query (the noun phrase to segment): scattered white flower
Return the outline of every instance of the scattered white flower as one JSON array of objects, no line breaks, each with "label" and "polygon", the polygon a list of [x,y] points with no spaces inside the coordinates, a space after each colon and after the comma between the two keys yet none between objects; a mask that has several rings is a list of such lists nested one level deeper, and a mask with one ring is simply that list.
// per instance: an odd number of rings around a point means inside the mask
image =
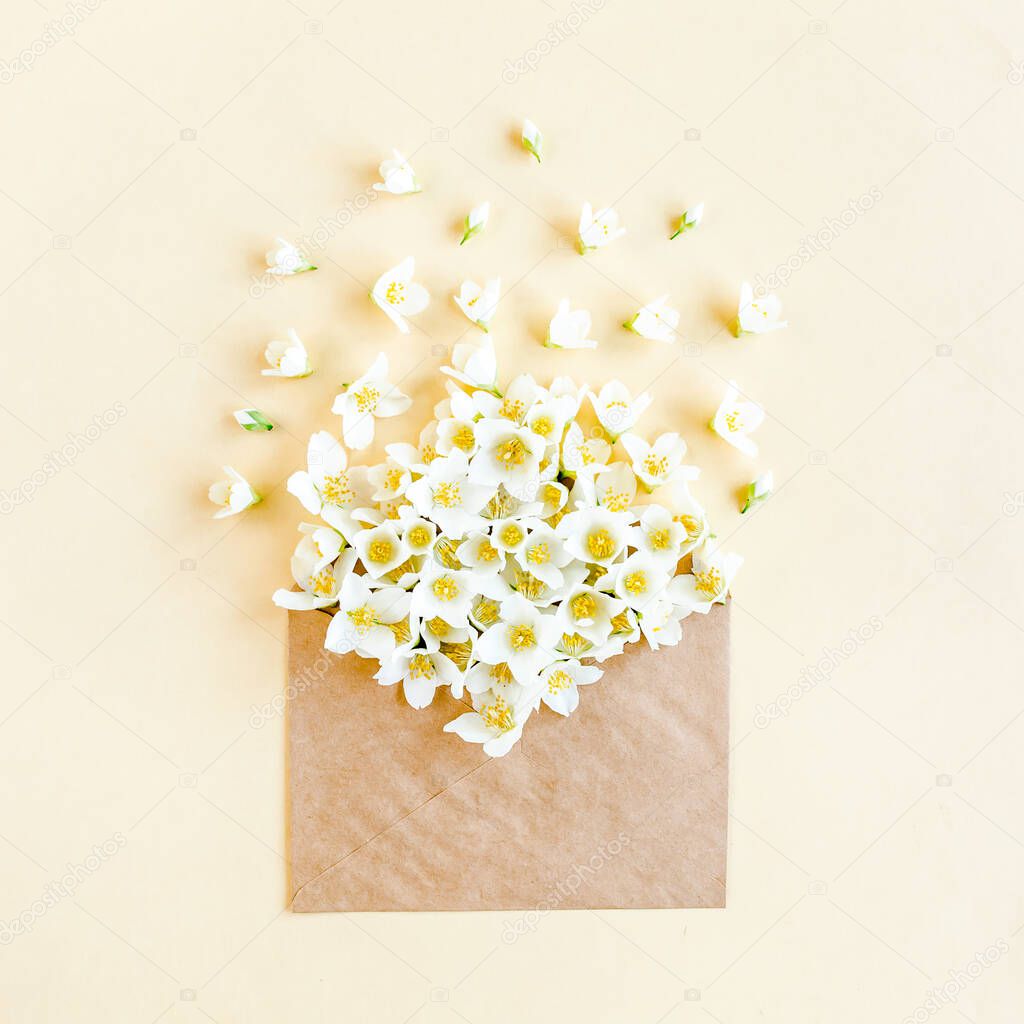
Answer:
[{"label": "scattered white flower", "polygon": [[746,512],[753,507],[765,501],[774,489],[774,474],[770,470],[755,478],[749,485],[746,492],[746,500],[741,510],[741,514]]},{"label": "scattered white flower", "polygon": [[278,276],[290,276],[309,271],[318,269],[304,257],[296,246],[284,239],[279,237],[275,248],[266,253],[267,273]]},{"label": "scattered white flower", "polygon": [[348,386],[336,397],[331,411],[342,416],[342,428],[345,444],[352,449],[365,449],[373,440],[376,418],[387,418],[399,415],[410,407],[411,399],[399,390],[388,379],[389,369],[386,355],[381,353],[366,373]]},{"label": "scattered white flower", "polygon": [[739,392],[734,382],[730,381],[725,395],[710,424],[711,429],[730,444],[749,456],[754,457],[758,454],[758,445],[747,436],[764,421],[764,409],[756,403],[738,400]]},{"label": "scattered white flower", "polygon": [[700,222],[703,216],[704,208],[704,203],[700,202],[694,206],[686,209],[679,219],[675,232],[670,236],[670,240],[674,239],[679,235],[686,231],[696,227]]},{"label": "scattered white flower", "polygon": [[274,605],[293,610],[309,610],[326,607],[337,602],[343,578],[351,571],[356,557],[354,551],[347,551],[344,556],[335,563],[344,544],[343,538],[330,527],[319,527],[314,524],[301,524],[300,530],[304,535],[291,560],[292,577],[302,590],[296,591],[280,589],[273,596]]},{"label": "scattered white flower", "polygon": [[370,294],[372,301],[392,320],[402,333],[408,334],[411,330],[405,316],[413,316],[423,311],[429,305],[429,294],[426,288],[412,280],[415,269],[415,258],[410,256],[394,267],[386,271],[376,281]]},{"label": "scattered white flower", "polygon": [[309,376],[313,370],[303,343],[295,330],[289,327],[287,341],[274,340],[269,343],[264,354],[270,369],[262,370],[262,376],[297,378]]},{"label": "scattered white flower", "polygon": [[591,316],[588,311],[581,309],[572,311],[568,299],[562,299],[559,304],[558,311],[549,324],[548,335],[545,343],[547,347],[569,349],[592,349],[597,347],[597,341],[588,337],[591,331]]},{"label": "scattered white flower", "polygon": [[411,639],[409,620],[410,594],[394,585],[371,590],[367,577],[351,572],[344,576],[338,598],[338,609],[328,627],[324,645],[327,650],[342,654],[354,651],[362,657],[379,659],[383,662],[391,657],[397,648]]},{"label": "scattered white flower", "polygon": [[485,202],[473,208],[465,218],[464,232],[459,244],[462,245],[479,233],[485,228],[489,218],[490,210],[490,202]]},{"label": "scattered white flower", "polygon": [[742,283],[738,307],[738,313],[734,330],[735,336],[739,337],[744,334],[759,334],[785,328],[789,323],[779,319],[782,308],[781,301],[772,292],[761,298],[754,299],[752,286],[747,282]]},{"label": "scattered white flower", "polygon": [[223,470],[227,478],[211,485],[208,492],[209,499],[220,508],[214,513],[213,518],[218,519],[238,514],[261,501],[261,497],[246,480],[230,466],[224,466]]},{"label": "scattered white flower", "polygon": [[237,423],[245,430],[255,432],[265,432],[273,430],[273,424],[258,409],[244,409],[235,411],[233,415]]},{"label": "scattered white flower", "polygon": [[590,203],[585,202],[582,208],[578,231],[578,247],[581,254],[603,247],[626,233],[626,229],[620,226],[618,213],[612,207],[606,207],[594,213]]},{"label": "scattered white flower", "polygon": [[367,574],[376,580],[392,572],[404,563],[409,556],[409,550],[391,523],[384,523],[378,526],[361,531],[353,540],[353,545]]},{"label": "scattered white flower", "polygon": [[392,158],[383,161],[378,168],[382,181],[373,184],[373,190],[380,192],[385,192],[397,195],[416,193],[422,190],[412,167],[402,153],[394,148]]},{"label": "scattered white flower", "polygon": [[527,686],[535,684],[542,669],[554,659],[554,649],[558,636],[554,617],[539,610],[529,601],[518,594],[513,594],[500,603],[501,622],[490,627],[480,636],[475,649],[476,657],[488,664],[506,663],[517,683]]},{"label": "scattered white flower", "polygon": [[619,381],[611,381],[603,386],[598,394],[590,393],[590,398],[599,422],[613,440],[631,429],[653,400],[648,393],[642,393],[634,399],[624,384]]},{"label": "scattered white flower", "polygon": [[483,288],[469,279],[461,285],[459,294],[453,297],[455,302],[468,319],[486,333],[495,314],[500,295],[501,279],[497,278],[487,281]]},{"label": "scattered white flower", "polygon": [[459,343],[454,346],[452,354],[452,366],[442,366],[440,371],[469,387],[485,390],[495,395],[499,395],[496,384],[497,374],[497,361],[492,341],[486,337],[481,343]]},{"label": "scattered white flower", "polygon": [[523,146],[529,153],[535,157],[538,163],[542,162],[543,148],[543,136],[535,124],[530,119],[525,119],[523,123],[522,133],[521,137]]},{"label": "scattered white flower", "polygon": [[430,463],[426,473],[408,487],[405,495],[420,515],[436,522],[446,536],[457,540],[481,525],[481,511],[494,493],[494,489],[471,478],[468,460],[461,452],[453,452],[450,456],[436,459]]},{"label": "scattered white flower", "polygon": [[671,344],[676,340],[680,313],[667,304],[668,295],[663,295],[643,307],[628,321],[623,326],[643,338]]}]

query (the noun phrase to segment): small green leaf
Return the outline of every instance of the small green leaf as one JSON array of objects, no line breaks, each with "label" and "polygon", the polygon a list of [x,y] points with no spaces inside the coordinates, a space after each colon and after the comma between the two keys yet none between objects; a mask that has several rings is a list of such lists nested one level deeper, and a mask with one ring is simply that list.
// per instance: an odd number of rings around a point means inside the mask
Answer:
[{"label": "small green leaf", "polygon": [[235,421],[246,430],[259,432],[266,431],[270,431],[274,429],[273,424],[259,410],[253,409],[237,410],[234,414]]}]

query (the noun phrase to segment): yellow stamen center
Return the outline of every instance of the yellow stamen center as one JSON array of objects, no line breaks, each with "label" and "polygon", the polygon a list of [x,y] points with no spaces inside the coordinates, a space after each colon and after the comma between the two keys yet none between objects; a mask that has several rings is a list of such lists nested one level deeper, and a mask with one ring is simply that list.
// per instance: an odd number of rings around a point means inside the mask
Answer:
[{"label": "yellow stamen center", "polygon": [[483,538],[478,545],[477,554],[478,560],[484,562],[492,562],[498,557],[499,553],[497,549],[492,545],[489,539]]},{"label": "yellow stamen center", "polygon": [[715,567],[710,567],[704,571],[694,573],[695,587],[699,592],[710,597],[716,597],[720,593],[723,583],[723,579],[720,572]]},{"label": "yellow stamen center", "polygon": [[380,624],[378,616],[374,610],[368,606],[363,607],[352,610],[347,613],[349,619],[360,633],[364,633],[374,626]]},{"label": "yellow stamen center", "polygon": [[379,390],[371,386],[367,385],[362,388],[353,395],[356,401],[356,405],[358,413],[363,413],[372,412],[376,407],[381,397]]},{"label": "yellow stamen center", "polygon": [[643,571],[636,571],[627,575],[624,581],[624,586],[628,593],[635,596],[646,592],[648,585],[646,575]]},{"label": "yellow stamen center", "polygon": [[622,512],[629,508],[630,500],[630,496],[625,492],[620,492],[606,491],[603,497],[603,503],[605,507],[614,512]]},{"label": "yellow stamen center", "polygon": [[591,594],[585,593],[581,593],[572,598],[570,604],[570,608],[575,620],[577,621],[594,619],[593,618],[597,611],[597,603],[595,599]]},{"label": "yellow stamen center", "polygon": [[484,626],[489,626],[498,621],[499,615],[499,606],[495,601],[488,599],[481,599],[476,606],[474,610],[474,616],[479,623]]},{"label": "yellow stamen center", "polygon": [[389,284],[386,290],[385,297],[388,303],[395,306],[399,305],[404,301],[405,287],[403,283],[395,281]]},{"label": "yellow stamen center", "polygon": [[524,403],[520,400],[506,398],[503,402],[498,414],[503,417],[517,422],[521,420],[525,411]]},{"label": "yellow stamen center", "polygon": [[531,649],[536,646],[536,636],[533,628],[525,625],[514,625],[509,628],[509,643],[513,650],[520,653]]},{"label": "yellow stamen center", "polygon": [[354,494],[350,487],[347,473],[340,472],[335,475],[325,477],[320,488],[321,497],[326,503],[338,506],[345,506],[354,499]]},{"label": "yellow stamen center", "polygon": [[668,470],[668,459],[664,456],[656,456],[653,454],[648,454],[644,460],[643,465],[648,476],[659,478],[665,475]]},{"label": "yellow stamen center", "polygon": [[587,539],[587,549],[595,559],[608,559],[614,554],[616,547],[615,540],[606,528],[600,528],[589,535]]},{"label": "yellow stamen center", "polygon": [[315,593],[324,596],[330,594],[334,586],[334,574],[328,566],[310,577],[309,584],[309,589]]},{"label": "yellow stamen center", "polygon": [[551,557],[549,546],[545,543],[540,543],[531,547],[527,554],[528,561],[534,564],[541,565],[548,563]]},{"label": "yellow stamen center", "polygon": [[554,424],[550,417],[541,415],[537,417],[530,425],[532,430],[539,435],[546,438],[550,436],[554,429]]},{"label": "yellow stamen center", "polygon": [[393,546],[391,542],[386,540],[376,540],[371,543],[368,550],[368,556],[370,560],[376,563],[387,563],[393,556]]},{"label": "yellow stamen center", "polygon": [[426,625],[432,634],[440,639],[444,639],[449,634],[451,627],[443,618],[435,617],[427,621]]},{"label": "yellow stamen center", "polygon": [[409,676],[413,679],[433,679],[436,673],[434,666],[430,658],[423,654],[417,654],[410,660],[409,667]]},{"label": "yellow stamen center", "polygon": [[569,688],[572,684],[574,680],[568,673],[562,670],[556,670],[549,675],[547,681],[548,690],[550,694],[555,695]]},{"label": "yellow stamen center", "polygon": [[472,450],[475,444],[475,436],[471,427],[467,425],[462,425],[452,436],[452,444],[456,447],[463,451],[468,452]]},{"label": "yellow stamen center", "polygon": [[434,581],[432,589],[436,597],[443,601],[449,601],[458,597],[460,592],[459,587],[455,580],[448,576],[442,576]]},{"label": "yellow stamen center", "polygon": [[486,725],[503,733],[510,731],[515,727],[515,720],[513,711],[503,697],[497,696],[492,704],[484,706],[480,713]]},{"label": "yellow stamen center", "polygon": [[497,453],[499,461],[504,464],[505,468],[521,465],[525,462],[526,457],[531,453],[523,441],[517,437],[512,437],[498,446]]},{"label": "yellow stamen center", "polygon": [[434,504],[443,508],[453,508],[458,507],[461,503],[461,492],[460,487],[457,483],[447,482],[441,482],[433,493]]},{"label": "yellow stamen center", "polygon": [[671,535],[668,529],[663,528],[648,532],[648,540],[652,549],[661,551],[668,549],[671,545]]},{"label": "yellow stamen center", "polygon": [[421,523],[411,528],[406,536],[407,542],[415,548],[423,548],[430,544],[432,538],[430,529]]},{"label": "yellow stamen center", "polygon": [[504,526],[501,533],[501,540],[503,544],[510,548],[515,547],[523,541],[525,535],[522,529],[513,522]]}]

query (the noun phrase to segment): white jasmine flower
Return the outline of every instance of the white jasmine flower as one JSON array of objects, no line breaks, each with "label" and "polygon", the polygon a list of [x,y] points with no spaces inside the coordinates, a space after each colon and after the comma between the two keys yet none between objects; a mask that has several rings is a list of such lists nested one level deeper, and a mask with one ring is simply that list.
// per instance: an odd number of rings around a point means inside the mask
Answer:
[{"label": "white jasmine flower", "polygon": [[208,491],[209,500],[221,507],[214,513],[213,518],[218,519],[238,514],[261,501],[261,497],[248,482],[248,481],[230,466],[224,466],[223,470],[227,478],[211,485]]},{"label": "white jasmine flower", "polygon": [[426,519],[416,515],[411,507],[406,506],[399,510],[402,527],[402,539],[413,556],[421,556],[430,552],[436,540],[436,528],[435,524]]},{"label": "white jasmine flower", "polygon": [[373,579],[377,579],[391,572],[407,560],[411,552],[390,523],[384,523],[379,526],[361,531],[354,538],[352,542],[366,571]]},{"label": "white jasmine flower", "polygon": [[493,544],[489,533],[480,531],[469,534],[456,550],[457,557],[462,564],[474,572],[477,577],[487,577],[496,575],[505,568],[505,548]]},{"label": "white jasmine flower", "polygon": [[628,321],[623,326],[643,338],[671,344],[676,340],[680,313],[667,304],[667,294],[654,300],[643,307]]},{"label": "white jasmine flower", "polygon": [[700,202],[694,206],[685,210],[679,220],[675,232],[670,236],[670,240],[674,239],[679,235],[686,231],[696,227],[700,222],[702,218],[704,210],[704,203]]},{"label": "white jasmine flower", "polygon": [[599,508],[585,508],[570,513],[561,520],[557,529],[569,552],[582,562],[609,567],[624,550],[629,539],[630,515]]},{"label": "white jasmine flower", "polygon": [[582,209],[579,224],[578,247],[581,254],[603,247],[626,233],[626,229],[620,226],[618,213],[611,207],[604,208],[594,213],[590,203],[584,202]]},{"label": "white jasmine flower", "polygon": [[652,558],[667,571],[673,571],[683,554],[683,547],[688,539],[687,528],[662,505],[652,504],[645,506],[638,525],[632,528],[630,543],[641,552]]},{"label": "white jasmine flower", "polygon": [[517,560],[523,569],[552,589],[557,590],[563,586],[564,578],[562,570],[572,559],[572,555],[566,550],[562,540],[553,529],[545,524],[538,524],[531,529],[523,545],[517,553]]},{"label": "white jasmine flower", "polygon": [[523,728],[533,709],[531,699],[523,695],[514,701],[493,690],[473,696],[474,711],[465,713],[444,726],[444,731],[454,733],[465,741],[483,744],[483,752],[491,757],[504,756],[521,737]]},{"label": "white jasmine flower", "polygon": [[776,295],[770,294],[758,299],[754,298],[751,285],[744,281],[741,287],[737,318],[734,331],[736,337],[746,334],[760,334],[784,328],[789,324],[779,319],[782,308],[781,302]]},{"label": "white jasmine flower", "polygon": [[412,591],[411,614],[425,621],[440,618],[453,627],[464,627],[468,625],[468,615],[472,601],[479,591],[474,582],[473,574],[467,571],[453,570],[429,561],[424,566],[418,582]]},{"label": "white jasmine flower", "polygon": [[668,584],[667,596],[673,603],[691,611],[706,614],[714,603],[725,603],[732,581],[744,561],[740,555],[719,552],[713,544],[706,543],[700,551],[694,553],[691,573],[677,576]]},{"label": "white jasmine flower", "polygon": [[573,349],[593,349],[597,347],[597,341],[588,337],[591,330],[591,314],[583,309],[571,311],[569,299],[562,299],[559,304],[558,311],[549,324],[548,334],[545,345],[550,348]]},{"label": "white jasmine flower", "polygon": [[464,233],[459,244],[461,245],[482,231],[488,222],[490,210],[490,202],[485,202],[471,209],[465,220]]},{"label": "white jasmine flower", "polygon": [[[293,610],[308,610],[327,607],[337,602],[340,589],[345,576],[352,570],[356,556],[354,551],[347,551],[343,557],[333,564],[343,540],[335,531],[325,527],[321,528],[311,524],[302,524],[301,528],[306,534],[296,549],[291,561],[292,578],[302,588],[300,592],[278,589],[273,596],[274,605]],[[334,549],[334,556],[326,559],[321,551],[320,544],[315,538],[318,534],[320,540]]]},{"label": "white jasmine flower", "polygon": [[774,489],[774,475],[770,470],[755,478],[753,482],[749,484],[746,494],[746,500],[741,510],[741,514],[746,512],[751,508],[765,501]]},{"label": "white jasmine flower", "polygon": [[461,285],[459,294],[453,298],[455,302],[468,319],[486,333],[495,314],[500,294],[501,278],[488,280],[483,288],[469,279]]},{"label": "white jasmine flower", "polygon": [[423,311],[429,305],[429,294],[426,288],[412,280],[415,269],[415,259],[411,255],[399,264],[383,273],[376,281],[370,294],[372,300],[395,324],[403,334],[409,334],[410,328],[405,316],[413,316]]},{"label": "white jasmine flower", "polygon": [[536,483],[545,448],[545,440],[529,429],[504,420],[485,420],[477,424],[476,435],[480,448],[470,464],[470,475],[475,482],[495,487],[502,483],[512,495],[527,494],[531,485]]},{"label": "white jasmine flower", "polygon": [[345,391],[336,397],[332,406],[332,412],[342,416],[342,430],[345,443],[350,449],[365,449],[373,440],[375,418],[389,418],[405,412],[413,402],[388,380],[389,369],[386,355],[381,353],[366,373],[347,387]]},{"label": "white jasmine flower", "polygon": [[237,423],[244,429],[248,431],[259,432],[265,432],[273,430],[273,424],[257,409],[236,410],[233,415]]},{"label": "white jasmine flower", "polygon": [[676,646],[682,638],[681,618],[691,613],[688,609],[681,609],[666,598],[658,597],[651,601],[644,609],[639,619],[640,630],[654,651],[663,646]]},{"label": "white jasmine flower", "polygon": [[318,268],[308,261],[293,244],[279,237],[275,248],[266,253],[267,272],[277,276],[290,276],[309,271],[313,271]]},{"label": "white jasmine flower", "polygon": [[500,609],[501,621],[490,627],[481,635],[474,649],[479,660],[488,664],[506,663],[517,682],[523,685],[533,685],[542,669],[554,659],[554,646],[558,639],[554,616],[541,612],[531,603],[519,594],[513,594],[501,602]]},{"label": "white jasmine flower", "polygon": [[578,635],[594,646],[600,646],[607,641],[613,630],[613,620],[627,610],[626,602],[582,583],[576,585],[565,594],[555,613],[556,627],[563,637]]},{"label": "white jasmine flower", "polygon": [[396,195],[417,193],[422,190],[414,171],[408,161],[399,150],[394,149],[392,159],[384,160],[379,167],[379,173],[383,182],[373,183],[373,190],[380,192],[386,192]]},{"label": "white jasmine flower", "polygon": [[470,477],[468,463],[462,452],[452,452],[449,456],[436,459],[430,463],[426,475],[415,481],[407,488],[406,496],[419,514],[434,521],[448,538],[455,540],[480,527],[483,521],[480,513],[492,496],[494,489]]},{"label": "white jasmine flower", "polygon": [[381,502],[393,502],[402,496],[411,482],[411,474],[408,469],[389,456],[385,461],[369,468],[367,472],[367,481],[374,489],[372,496],[374,501]]},{"label": "white jasmine flower", "polygon": [[496,395],[500,395],[496,387],[497,369],[496,355],[490,338],[486,338],[480,343],[461,343],[454,346],[452,356],[452,366],[441,366],[441,372],[472,388],[479,388]]},{"label": "white jasmine flower", "polygon": [[444,654],[419,649],[397,653],[382,665],[374,677],[380,685],[389,686],[401,681],[405,698],[410,706],[417,709],[425,707],[432,703],[436,690],[440,686],[450,686],[454,696],[460,697],[463,689],[462,674],[455,664]]},{"label": "white jasmine flower", "polygon": [[567,424],[576,412],[575,404],[572,398],[568,396],[557,397],[548,395],[539,399],[526,414],[524,422],[532,431],[542,437],[549,446],[559,446]]},{"label": "white jasmine flower", "polygon": [[652,445],[636,435],[626,434],[621,439],[631,462],[633,471],[648,492],[678,479],[695,479],[700,473],[695,467],[682,467],[681,463],[688,447],[679,435],[673,432],[660,435]]},{"label": "white jasmine flower", "polygon": [[347,454],[339,441],[324,430],[311,435],[307,451],[308,470],[294,472],[288,479],[287,490],[299,499],[305,509],[315,515],[320,515],[349,539],[357,529],[350,512],[371,498],[364,468],[347,469]]},{"label": "white jasmine flower", "polygon": [[651,556],[640,552],[636,552],[612,567],[603,579],[598,581],[596,585],[599,589],[611,589],[616,596],[634,610],[641,611],[655,598],[663,594],[669,581],[669,573],[661,563]]},{"label": "white jasmine flower", "polygon": [[492,525],[491,534],[492,544],[501,552],[505,554],[517,554],[522,548],[526,541],[528,529],[527,523],[513,518],[496,520]]},{"label": "white jasmine flower", "polygon": [[652,401],[651,396],[645,392],[633,399],[628,389],[622,382],[616,380],[606,383],[598,394],[589,393],[598,420],[613,440],[631,429]]},{"label": "white jasmine flower", "polygon": [[527,118],[523,121],[522,137],[522,144],[525,149],[536,158],[539,164],[542,160],[543,148],[543,136],[535,124]]},{"label": "white jasmine flower", "polygon": [[339,608],[328,627],[324,647],[340,655],[354,651],[362,657],[386,660],[393,655],[397,647],[410,641],[409,610],[411,596],[399,587],[387,587],[371,590],[367,577],[351,572],[344,576],[338,598]]},{"label": "white jasmine flower", "polygon": [[267,347],[264,354],[267,362],[271,368],[262,370],[262,376],[297,378],[309,376],[313,370],[303,343],[295,330],[288,328],[288,341],[272,340]]},{"label": "white jasmine flower", "polygon": [[611,454],[611,445],[601,437],[585,438],[581,427],[574,421],[569,426],[562,443],[561,466],[568,473],[578,478],[591,476],[605,467]]},{"label": "white jasmine flower", "polygon": [[540,697],[544,704],[560,715],[566,716],[575,711],[579,703],[579,695],[578,686],[593,683],[603,676],[603,670],[594,666],[584,666],[575,658],[553,663],[541,673],[541,686]]},{"label": "white jasmine flower", "polygon": [[637,493],[637,484],[635,476],[630,466],[622,462],[616,462],[596,474],[593,478],[592,483],[585,478],[581,482],[584,488],[584,493],[592,492],[591,504],[595,503],[613,512],[629,512]]},{"label": "white jasmine flower", "polygon": [[762,423],[765,415],[762,407],[755,403],[738,400],[739,391],[734,382],[730,381],[725,395],[710,424],[711,429],[730,444],[751,457],[756,457],[758,450],[756,443],[747,436]]}]

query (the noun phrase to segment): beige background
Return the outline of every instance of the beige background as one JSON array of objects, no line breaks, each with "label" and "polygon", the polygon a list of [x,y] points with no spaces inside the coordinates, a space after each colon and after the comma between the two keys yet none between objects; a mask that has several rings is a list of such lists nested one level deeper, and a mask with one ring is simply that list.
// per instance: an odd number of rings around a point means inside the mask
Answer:
[{"label": "beige background", "polygon": [[[95,9],[30,0],[5,6],[0,34],[2,421],[0,807],[0,1006],[14,1022],[470,1021],[807,1022],[1018,1020],[1024,973],[1021,654],[1024,605],[1020,237],[1024,228],[1024,14],[1009,0],[986,3],[779,0],[709,4],[611,0],[572,21],[564,0],[427,4],[349,0],[107,0]],[[285,619],[268,597],[283,582],[300,510],[281,486],[340,384],[383,348],[417,405],[385,438],[416,430],[440,391],[436,369],[465,326],[447,296],[465,275],[502,275],[507,291],[495,328],[505,370],[571,371],[596,384],[613,374],[657,397],[644,428],[683,430],[721,537],[749,560],[736,590],[729,910],[722,912],[294,916],[285,912],[283,719],[253,713],[283,690]],[[737,343],[722,329],[741,284],[789,263],[788,332]],[[405,339],[364,298],[373,277],[411,252],[435,301]],[[754,465],[703,430],[730,376],[769,409]],[[555,355],[537,341],[562,294],[593,311],[600,352]],[[566,247],[582,200],[617,204],[631,233],[585,261]],[[670,349],[630,337],[617,323],[664,290],[681,306],[686,344]],[[269,499],[243,518],[211,522],[204,489],[226,461],[249,476]],[[265,290],[255,275],[275,234],[313,242],[322,270]],[[263,345],[291,325],[306,337],[318,374],[298,383],[259,377]],[[368,203],[366,190],[392,145],[411,154],[427,191]],[[755,471],[771,467],[781,486],[767,507],[740,521],[736,496]],[[513,142],[524,114],[546,131],[550,157],[538,168]],[[457,224],[473,202],[495,205],[488,233],[458,250]],[[107,841],[117,848],[64,897],[50,887]],[[701,198],[708,209],[700,230],[669,245],[670,217]],[[229,414],[251,403],[282,424],[269,436],[242,433]],[[801,241],[839,220],[829,251],[801,254]],[[927,992],[948,982],[953,1001],[932,1016]],[[54,473],[46,468],[70,434],[84,436]],[[1002,941],[992,964],[966,973],[977,952]],[[878,197],[846,226],[841,214],[865,194]],[[74,36],[43,35],[59,15],[73,21]]]}]

